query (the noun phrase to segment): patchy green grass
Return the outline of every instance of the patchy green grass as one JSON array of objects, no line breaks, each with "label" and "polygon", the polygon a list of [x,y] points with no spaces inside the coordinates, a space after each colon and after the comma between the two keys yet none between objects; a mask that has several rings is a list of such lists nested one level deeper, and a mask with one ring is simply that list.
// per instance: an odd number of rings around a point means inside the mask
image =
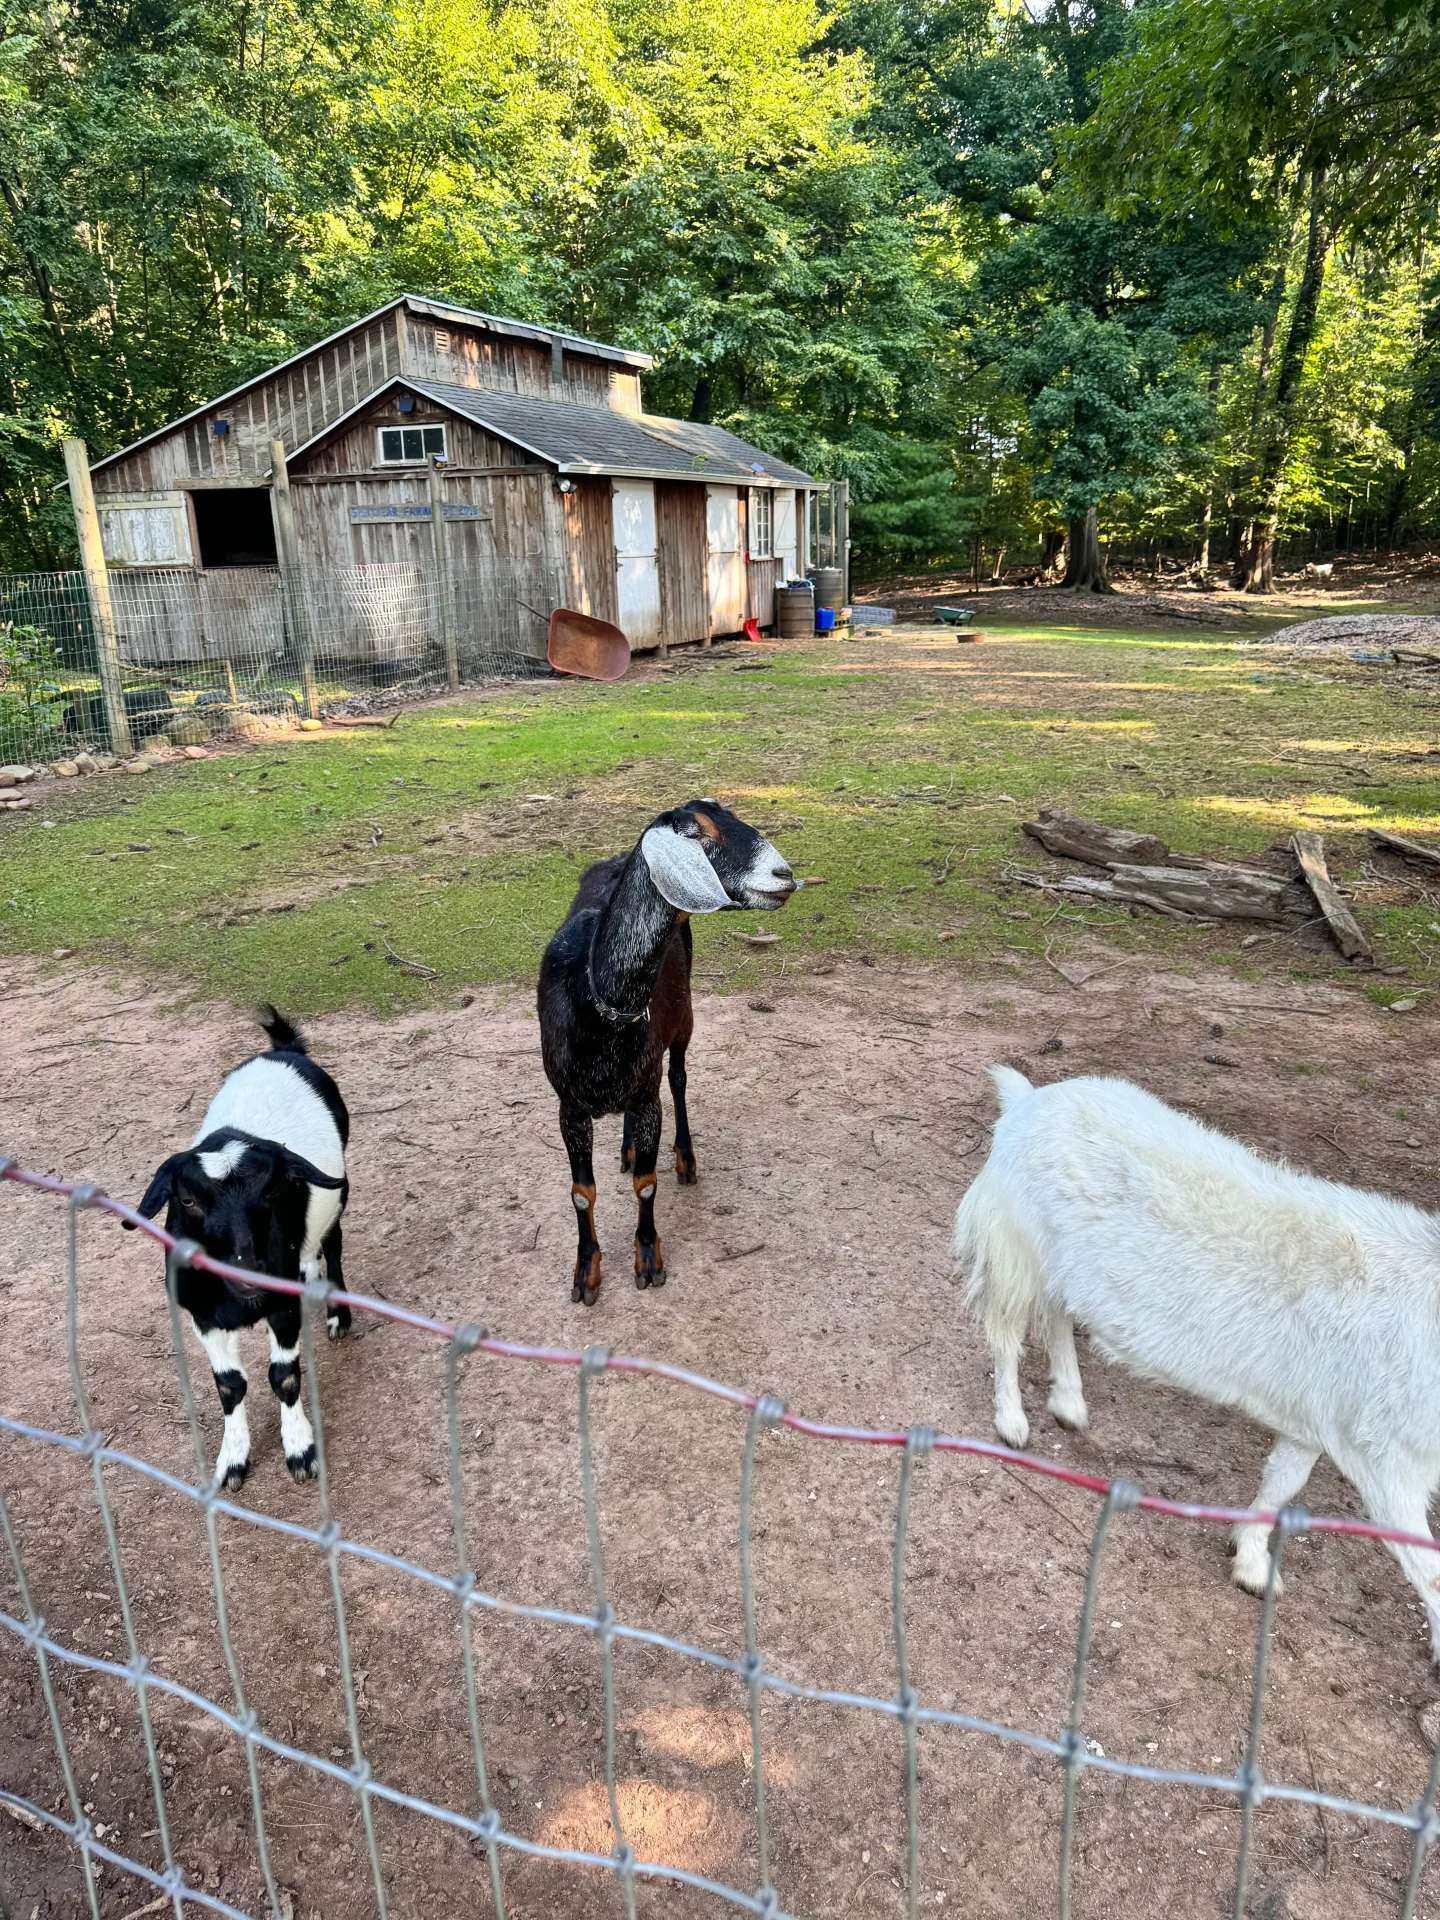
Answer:
[{"label": "patchy green grass", "polygon": [[1440,915],[1397,867],[1367,878],[1366,825],[1440,835],[1440,752],[1432,756],[1437,696],[1346,662],[1292,671],[1230,644],[1054,628],[1000,633],[979,649],[904,631],[882,642],[813,643],[774,653],[771,671],[739,671],[737,658],[692,656],[672,675],[647,672],[610,687],[549,682],[409,712],[394,731],[315,736],[164,768],[147,778],[44,785],[35,811],[0,825],[0,947],[15,953],[65,949],[125,969],[161,970],[238,1001],[268,997],[301,1015],[353,1003],[383,1010],[424,1000],[437,986],[396,966],[395,955],[437,970],[440,991],[483,980],[529,982],[586,862],[627,845],[656,810],[710,792],[770,831],[798,870],[827,880],[764,923],[783,943],[760,954],[729,937],[751,924],[739,914],[696,923],[700,974],[715,985],[751,988],[779,969],[812,968],[834,954],[921,957],[948,964],[1063,954],[1081,925],[1103,926],[1112,944],[1272,970],[1330,973],[1339,961],[1268,936],[1244,950],[1245,926],[1188,927],[1044,904],[1005,878],[1007,867],[1044,864],[1018,825],[1046,800],[1161,833],[1175,847],[1216,856],[1254,854],[1303,824],[1325,832],[1333,863],[1385,960],[1411,967],[1411,992],[1440,976]]}]

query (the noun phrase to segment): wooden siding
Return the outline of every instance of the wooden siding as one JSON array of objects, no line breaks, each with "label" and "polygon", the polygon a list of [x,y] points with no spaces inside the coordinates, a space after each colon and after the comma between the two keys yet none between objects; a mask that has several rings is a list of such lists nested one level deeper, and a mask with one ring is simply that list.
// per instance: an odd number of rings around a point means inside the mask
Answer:
[{"label": "wooden siding", "polygon": [[330,474],[370,474],[388,477],[418,473],[423,487],[424,467],[380,467],[377,433],[382,427],[444,425],[447,430],[448,461],[451,467],[534,466],[534,456],[487,432],[484,428],[417,397],[414,412],[401,414],[398,394],[392,393],[371,404],[351,423],[290,467],[292,479],[299,475]]},{"label": "wooden siding", "polygon": [[663,638],[669,646],[708,637],[709,631],[706,530],[706,491],[703,483],[656,481],[657,540]]},{"label": "wooden siding", "polygon": [[785,563],[778,559],[759,559],[751,558],[747,567],[749,616],[757,620],[762,627],[773,625],[775,618],[775,588],[783,576]]},{"label": "wooden siding", "polygon": [[563,376],[556,383],[550,346],[491,332],[478,326],[451,323],[402,310],[401,370],[412,377],[484,390],[512,392],[550,400],[634,412],[641,411],[639,372],[568,348],[563,353]]},{"label": "wooden siding", "polygon": [[[239,485],[262,484],[271,469],[269,441],[280,437],[290,449],[305,443],[401,371],[396,312],[390,312],[228,401],[221,403],[95,475],[96,493],[134,493],[196,484]],[[212,431],[215,420],[228,421],[229,433],[218,437]]]},{"label": "wooden siding", "polygon": [[617,624],[618,620],[611,483],[607,479],[580,479],[572,492],[562,497],[568,564],[563,576],[567,590],[566,604],[577,611]]}]

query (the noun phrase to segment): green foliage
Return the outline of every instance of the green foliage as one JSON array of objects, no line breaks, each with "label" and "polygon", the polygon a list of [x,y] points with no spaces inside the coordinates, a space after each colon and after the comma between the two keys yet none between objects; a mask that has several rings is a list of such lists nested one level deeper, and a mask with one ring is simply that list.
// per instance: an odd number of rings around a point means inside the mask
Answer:
[{"label": "green foliage", "polygon": [[0,620],[0,755],[7,759],[42,759],[54,754],[60,735],[66,698],[60,680],[61,658],[51,634],[33,625]]},{"label": "green foliage", "polygon": [[243,0],[13,0],[0,50],[0,569],[63,565],[71,542],[57,443],[68,432],[107,452],[408,288],[620,340],[658,355],[649,406],[726,425],[823,475],[849,477],[861,565],[918,564],[1035,540],[1053,520],[1095,503],[1108,533],[1188,542],[1204,515],[1323,536],[1363,515],[1374,536],[1440,531],[1440,362],[1430,274],[1440,185],[1440,62],[1429,0],[1243,0],[1221,9],[1204,0],[1082,0],[1036,9],[968,0],[650,0],[273,0],[258,14]]}]

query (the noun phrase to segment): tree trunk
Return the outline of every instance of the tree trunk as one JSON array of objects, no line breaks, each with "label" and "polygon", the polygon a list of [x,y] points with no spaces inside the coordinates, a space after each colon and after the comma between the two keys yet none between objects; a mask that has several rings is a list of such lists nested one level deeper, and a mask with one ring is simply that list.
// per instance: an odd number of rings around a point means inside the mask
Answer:
[{"label": "tree trunk", "polygon": [[1249,593],[1272,593],[1276,535],[1283,493],[1284,470],[1293,431],[1293,409],[1316,326],[1332,236],[1326,218],[1326,172],[1319,167],[1311,174],[1309,215],[1305,264],[1279,367],[1273,401],[1273,424],[1264,446],[1257,475],[1255,524],[1239,583]]},{"label": "tree trunk", "polygon": [[1046,530],[1043,536],[1043,547],[1041,565],[1041,577],[1049,576],[1055,569],[1065,548],[1066,536],[1063,530],[1052,528]]},{"label": "tree trunk", "polygon": [[1002,579],[1003,563],[1006,551],[1006,547],[1002,544],[998,550],[991,578],[991,585],[999,585]]},{"label": "tree trunk", "polygon": [[1097,508],[1092,505],[1084,515],[1071,518],[1069,533],[1069,561],[1062,585],[1065,589],[1110,593],[1114,591],[1109,583],[1099,545]]}]

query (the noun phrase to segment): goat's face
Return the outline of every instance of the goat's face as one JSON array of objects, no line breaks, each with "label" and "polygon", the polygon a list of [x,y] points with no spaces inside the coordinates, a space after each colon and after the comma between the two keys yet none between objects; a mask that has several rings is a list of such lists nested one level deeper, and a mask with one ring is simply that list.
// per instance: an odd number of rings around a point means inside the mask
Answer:
[{"label": "goat's face", "polygon": [[[197,1241],[212,1258],[258,1275],[297,1278],[309,1200],[307,1173],[315,1173],[304,1160],[271,1143],[244,1146],[237,1143],[215,1151],[193,1150],[172,1156],[158,1168],[137,1210],[151,1219],[166,1205],[166,1230],[177,1237]],[[238,1296],[245,1291],[238,1282],[227,1283]],[[339,1183],[316,1174],[327,1186]]]},{"label": "goat's face", "polygon": [[796,889],[795,875],[773,844],[755,829],[712,799],[700,799],[659,816],[641,838],[640,849],[656,888],[671,905],[689,914],[728,909],[768,910],[783,906]]}]

